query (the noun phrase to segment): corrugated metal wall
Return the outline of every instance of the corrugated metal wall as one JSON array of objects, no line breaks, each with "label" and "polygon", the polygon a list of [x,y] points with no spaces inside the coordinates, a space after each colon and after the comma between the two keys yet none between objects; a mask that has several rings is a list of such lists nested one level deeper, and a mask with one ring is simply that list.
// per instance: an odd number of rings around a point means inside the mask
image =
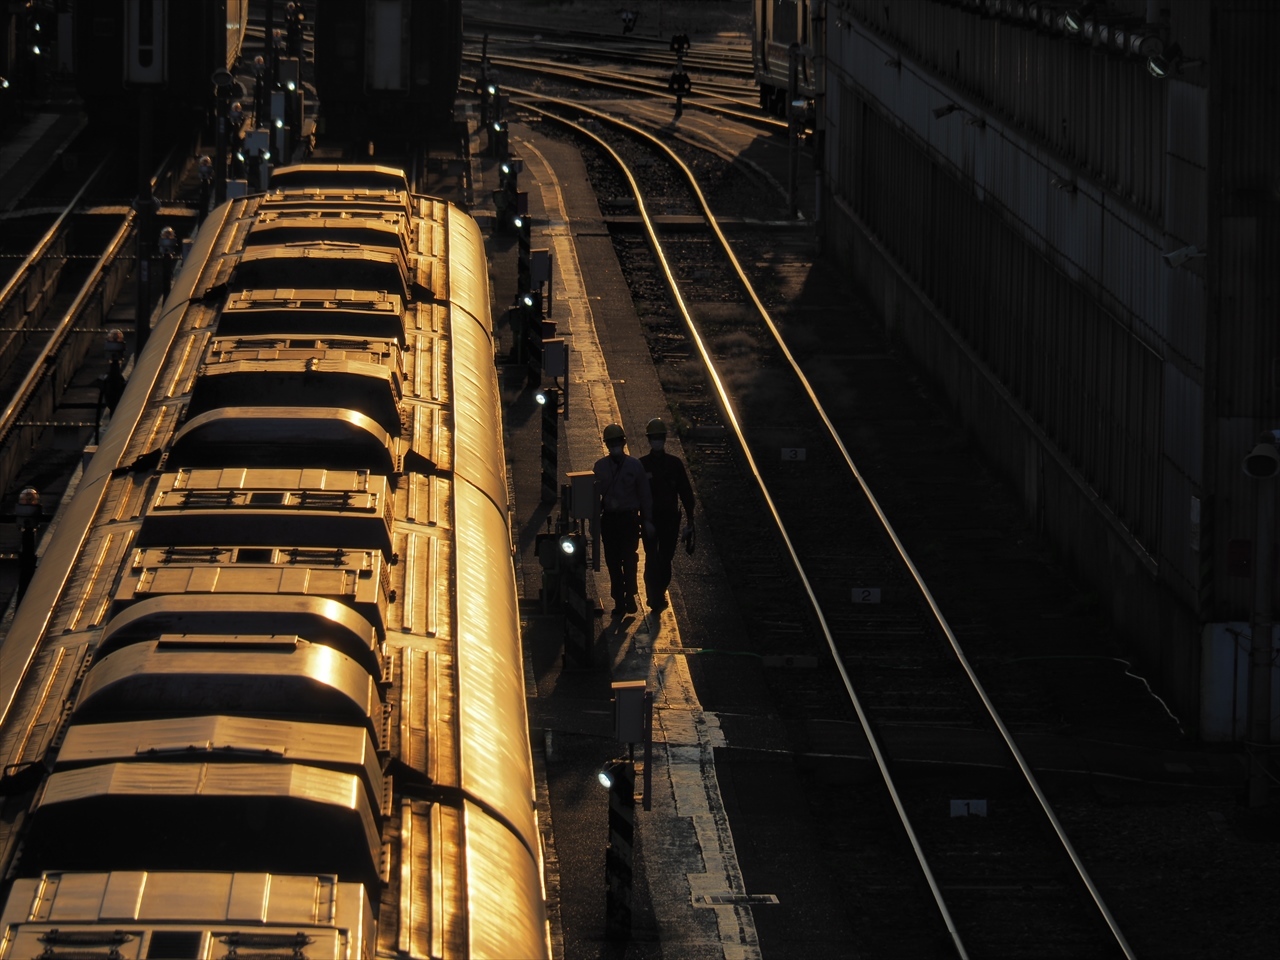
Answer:
[{"label": "corrugated metal wall", "polygon": [[[957,91],[965,93],[1065,159],[1074,162],[1142,211],[1160,216],[1163,199],[1165,135],[1164,89],[1147,75],[1144,63],[1085,43],[1069,41],[1061,32],[1033,28],[1023,16],[986,15],[987,5],[873,0],[845,0],[835,5],[864,26],[910,51],[911,56]],[[1142,19],[1145,2],[1107,4],[1110,13]]]},{"label": "corrugated metal wall", "polygon": [[[1259,0],[1214,3],[1209,25],[1218,50],[1206,137],[1211,189],[1207,190],[1208,252],[1218,294],[1210,300],[1206,324],[1212,350],[1207,370],[1206,446],[1213,474],[1214,503],[1220,542],[1252,540],[1256,535],[1254,505],[1258,485],[1241,473],[1240,461],[1257,440],[1259,430],[1280,428],[1280,387],[1276,373],[1280,355],[1280,272],[1277,267],[1280,244],[1280,128],[1276,121],[1276,91],[1280,89],[1280,63],[1274,53],[1280,37],[1280,8]],[[1248,619],[1252,579],[1219,563],[1214,568],[1215,616],[1219,619]]]},{"label": "corrugated metal wall", "polygon": [[[845,74],[827,86],[838,105],[839,135],[833,138],[835,189],[959,330],[1153,557],[1161,541],[1161,436],[1165,405],[1163,275],[1166,269],[1151,238],[1159,229],[1138,210],[1049,185],[1055,173],[1043,153],[1030,153],[1020,129],[1001,134],[996,127],[963,122],[977,113],[969,107],[935,120],[930,111],[951,94],[922,71],[919,82],[895,78],[874,98],[860,81],[868,74],[869,86],[886,81],[883,50],[849,37]],[[935,3],[902,5],[937,10],[944,29],[929,21],[925,41],[965,33],[958,28],[970,20],[981,25],[968,33],[1005,38],[1008,28]],[[1152,85],[1142,66],[1128,63],[1134,90],[1138,71]],[[1045,56],[1035,61],[1069,63],[1072,56]],[[1164,109],[1150,127],[1164,134]],[[1089,50],[1059,39],[1057,44],[1088,55]]]},{"label": "corrugated metal wall", "polygon": [[1280,429],[1280,172],[1275,93],[1280,87],[1280,5],[1266,0],[1111,0],[1092,15],[1125,16],[1180,47],[1183,61],[1163,80],[1149,75],[1144,60],[1027,20],[1030,10],[1061,12],[1066,4],[970,0],[956,2],[835,0],[825,6],[828,241],[854,264],[883,308],[887,328],[903,338],[946,387],[1063,551],[1109,600],[1112,612],[1191,719],[1197,699],[1239,694],[1198,689],[1202,647],[1216,622],[1249,620],[1254,578],[1246,563],[1256,530],[1257,484],[1241,472],[1241,461],[1263,429]]}]

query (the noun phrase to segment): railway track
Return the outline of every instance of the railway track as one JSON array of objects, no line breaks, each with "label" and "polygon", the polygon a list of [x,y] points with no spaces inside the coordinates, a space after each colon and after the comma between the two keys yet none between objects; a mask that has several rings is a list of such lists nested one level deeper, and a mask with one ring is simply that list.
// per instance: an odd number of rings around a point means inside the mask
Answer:
[{"label": "railway track", "polygon": [[477,35],[470,31],[465,37],[467,43],[494,56],[525,60],[532,55],[535,59],[591,66],[601,70],[618,69],[624,64],[633,77],[638,73],[666,76],[681,59],[686,68],[714,78],[716,83],[745,85],[754,91],[754,74],[749,52],[745,46],[708,46],[704,44],[692,49],[681,58],[667,48],[657,44],[634,50],[624,50],[611,43],[586,41],[568,42],[558,34],[553,40],[536,35],[531,36]]},{"label": "railway track", "polygon": [[[614,223],[630,230],[642,221],[645,232],[618,238],[617,245],[656,355],[687,388],[674,404],[682,425],[725,426],[736,439],[738,455],[713,467],[719,502],[735,501],[737,511],[721,510],[714,527],[722,556],[756,557],[746,616],[766,633],[762,649],[782,654],[795,649],[797,622],[825,642],[842,683],[844,701],[807,691],[815,720],[843,723],[853,714],[881,775],[881,787],[849,791],[857,813],[860,895],[893,903],[892,941],[898,951],[914,936],[919,955],[1002,956],[1132,956],[1131,951],[968,657],[851,456],[843,434],[860,424],[836,424],[738,261],[766,262],[778,236],[738,224],[732,248],[699,191],[694,175],[673,151],[638,126],[575,104],[529,95],[520,104],[571,131],[598,155],[592,171],[599,197],[613,198]],[[1051,723],[1014,694],[1023,726]],[[757,534],[762,508],[777,534],[764,540]],[[896,811],[894,842],[882,812]],[[887,944],[866,944],[868,955],[877,955]],[[921,748],[934,754],[919,764]]]},{"label": "railway track", "polygon": [[[465,22],[464,43],[475,45],[487,37],[490,43],[498,46],[524,48],[532,44],[571,55],[598,58],[617,64],[664,65],[669,68],[675,61],[667,39],[611,34],[593,31],[558,28],[548,30],[536,24],[518,23],[468,16]],[[750,50],[745,41],[738,43],[723,40],[713,44],[701,44],[684,57],[687,66],[741,76],[750,80],[753,75]]]},{"label": "railway track", "polygon": [[[643,57],[628,55],[619,56],[610,45],[562,45],[540,41],[520,47],[510,44],[499,45],[498,55],[472,42],[471,49],[463,52],[463,62],[478,68],[486,62],[504,88],[510,76],[536,77],[544,92],[565,97],[582,87],[675,103],[676,96],[667,92],[667,82],[677,62],[676,54],[654,54]],[[767,131],[787,132],[787,121],[760,113],[749,57],[744,49],[723,59],[684,58],[684,66],[694,79],[694,91],[684,99],[686,108],[697,108],[707,114]]]},{"label": "railway track", "polygon": [[[110,364],[104,349],[111,311],[126,292],[136,261],[136,214],[129,205],[105,203],[95,195],[98,181],[115,158],[105,157],[56,215],[47,215],[48,225],[32,242],[0,292],[0,487],[12,498],[22,486],[33,485],[41,496],[43,516],[50,519],[81,458],[80,450],[95,442],[110,406],[102,381]],[[150,180],[152,191],[163,202],[176,199],[176,153],[164,158]],[[7,594],[13,589],[11,568],[17,563],[16,536],[7,526],[0,540],[0,580]],[[158,279],[152,291],[159,294]]]},{"label": "railway track", "polygon": [[[620,94],[673,103],[676,96],[667,92],[667,79],[671,69],[650,78],[640,78],[617,69],[576,63],[568,65],[559,60],[534,57],[488,56],[488,64],[501,70],[503,89],[509,86],[509,74],[522,74],[538,78],[540,82],[550,81],[565,87],[614,91]],[[754,88],[741,83],[709,83],[695,76],[694,93],[684,98],[685,109],[696,108],[704,113],[763,130],[785,132],[788,128],[788,122],[759,113]],[[477,52],[464,53],[464,64],[479,65],[484,58]]]}]

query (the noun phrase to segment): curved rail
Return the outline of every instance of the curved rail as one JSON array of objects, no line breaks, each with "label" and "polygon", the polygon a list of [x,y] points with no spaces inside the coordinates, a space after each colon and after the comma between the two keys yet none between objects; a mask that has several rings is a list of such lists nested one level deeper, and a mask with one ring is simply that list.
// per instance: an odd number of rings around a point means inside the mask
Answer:
[{"label": "curved rail", "polygon": [[[555,28],[554,35],[559,39],[576,40],[595,45],[600,51],[611,47],[612,55],[621,59],[638,55],[667,53],[670,42],[659,38],[633,34],[626,35],[610,32]],[[526,42],[536,36],[544,36],[547,28],[543,25],[502,21],[479,17],[466,17],[464,38],[471,42],[478,34],[489,35],[491,43],[495,40]],[[742,42],[734,44],[720,42],[719,49],[726,51],[726,58],[750,58],[749,38],[743,36]],[[705,57],[710,56],[704,49],[699,55]]]},{"label": "curved rail", "polygon": [[13,275],[0,291],[0,311],[15,293],[32,267],[36,263],[46,254],[66,220],[79,203],[86,192],[107,164],[110,157],[104,157],[88,177],[85,182],[19,266]]},{"label": "curved rail", "polygon": [[[551,62],[488,57],[491,64],[525,72],[554,76],[602,87],[674,101],[676,96],[667,92],[665,83],[647,78],[629,77],[622,79],[610,79],[607,71],[584,72],[582,68],[571,70]],[[767,129],[788,131],[788,122],[758,112],[753,100],[739,100],[718,94],[709,94],[695,99],[688,97],[683,100],[685,108],[693,108]],[[707,102],[709,97],[746,107],[757,112],[747,112]],[[557,99],[503,85],[508,89],[546,100]],[[463,59],[470,63],[479,63],[481,59],[478,54],[466,54]]]},{"label": "curved rail", "polygon": [[[714,45],[709,49],[700,43],[696,52],[686,53],[682,58],[660,47],[649,49],[619,49],[616,44],[584,43],[565,42],[571,36],[558,32],[553,35],[558,39],[548,40],[545,35],[535,32],[530,36],[487,35],[490,47],[503,47],[509,49],[535,48],[541,51],[558,51],[566,55],[598,58],[643,65],[670,67],[681,58],[686,68],[737,76],[754,83],[754,69],[748,47],[719,47],[723,54],[718,56]],[[464,32],[464,43],[477,44],[483,42],[483,36],[478,36],[473,32]]]},{"label": "curved rail", "polygon": [[611,156],[629,182],[651,247],[661,266],[676,303],[715,388],[716,394],[775,522],[818,619],[837,668],[869,742],[877,764],[954,945],[961,957],[968,956],[932,871],[896,789],[881,748],[837,650],[835,640],[810,581],[747,443],[728,393],[682,297],[636,183],[625,163],[603,139],[570,119],[533,107],[532,103],[549,101],[583,112],[636,136],[663,152],[682,173],[696,197],[706,220],[726,253],[740,281],[827,430],[925,600],[938,626],[942,629],[960,665],[1006,745],[1098,911],[1124,955],[1132,960],[1135,956],[1016,743],[964,653],[949,623],[846,447],[808,379],[760,299],[712,213],[693,173],[668,146],[642,129],[609,114],[582,105],[527,91],[519,91],[532,101],[524,105],[594,141]]},{"label": "curved rail", "polygon": [[99,258],[91,274],[82,285],[73,302],[55,328],[13,396],[0,415],[0,443],[5,442],[16,424],[17,419],[41,381],[48,375],[47,369],[53,356],[61,347],[73,329],[86,302],[95,289],[107,267],[115,260],[128,238],[132,223],[127,219],[121,226],[104,252]]},{"label": "curved rail", "polygon": [[[86,302],[96,289],[105,271],[116,259],[134,227],[136,212],[130,212],[82,285],[75,298],[51,332],[48,339],[26,375],[0,413],[0,444],[6,444],[17,425],[19,418],[49,373],[52,360],[76,326]],[[149,181],[153,190],[172,163],[173,153],[169,153]],[[71,213],[83,195],[89,183],[85,184],[59,218],[59,224]],[[103,168],[101,163],[90,179]],[[43,243],[40,249],[48,249]]]}]

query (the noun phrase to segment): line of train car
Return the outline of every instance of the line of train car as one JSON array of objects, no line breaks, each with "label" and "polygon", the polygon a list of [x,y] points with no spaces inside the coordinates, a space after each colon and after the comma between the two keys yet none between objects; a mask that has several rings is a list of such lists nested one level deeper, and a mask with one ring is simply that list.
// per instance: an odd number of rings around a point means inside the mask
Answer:
[{"label": "line of train car", "polygon": [[538,957],[550,954],[528,730],[485,252],[476,222],[451,204],[409,192],[403,172],[375,166],[312,165],[277,169],[269,192],[224,203],[203,224],[105,434],[57,528],[0,651],[0,872],[0,957],[222,958]]},{"label": "line of train car", "polygon": [[[813,59],[813,13],[811,0],[753,0],[753,23],[752,54],[755,79],[759,88],[761,109],[778,116],[786,116],[792,81],[791,74],[795,68],[795,91],[799,98],[811,103],[815,95],[817,79]],[[796,45],[796,55],[793,62],[792,46]]]},{"label": "line of train car", "polygon": [[375,142],[382,154],[381,139],[392,136],[404,142],[423,143],[437,136],[451,119],[461,68],[462,46],[462,0],[317,0],[315,14],[315,73],[317,90],[323,103],[322,133],[327,141]]},{"label": "line of train car", "polygon": [[118,130],[136,126],[137,88],[144,84],[153,87],[151,113],[158,130],[183,128],[192,120],[198,121],[213,107],[213,72],[220,67],[230,70],[239,59],[248,26],[249,0],[117,0],[113,2],[78,0],[72,4],[73,67],[77,91],[90,121],[109,125]]}]

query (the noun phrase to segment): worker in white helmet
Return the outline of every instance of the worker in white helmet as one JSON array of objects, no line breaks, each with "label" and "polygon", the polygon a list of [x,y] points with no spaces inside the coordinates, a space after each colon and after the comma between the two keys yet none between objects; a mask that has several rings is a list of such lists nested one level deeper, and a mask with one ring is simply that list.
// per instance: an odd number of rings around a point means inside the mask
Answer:
[{"label": "worker in white helmet", "polygon": [[604,559],[610,575],[611,593],[614,604],[611,616],[618,618],[624,614],[637,612],[637,593],[638,549],[642,534],[648,540],[654,536],[650,485],[639,460],[625,453],[626,439],[622,426],[610,423],[601,435],[609,454],[596,462],[594,469],[596,491],[600,499],[600,535],[604,550]]},{"label": "worker in white helmet", "polygon": [[[692,543],[693,529],[694,494],[683,461],[665,450],[667,431],[665,423],[658,417],[647,423],[646,431],[651,451],[640,459],[650,484],[656,536],[645,541],[645,584],[647,602],[652,609],[661,610],[668,606],[667,592],[672,576],[672,562],[679,542],[684,539],[687,545]],[[681,505],[684,509],[684,526],[681,525]]]}]

